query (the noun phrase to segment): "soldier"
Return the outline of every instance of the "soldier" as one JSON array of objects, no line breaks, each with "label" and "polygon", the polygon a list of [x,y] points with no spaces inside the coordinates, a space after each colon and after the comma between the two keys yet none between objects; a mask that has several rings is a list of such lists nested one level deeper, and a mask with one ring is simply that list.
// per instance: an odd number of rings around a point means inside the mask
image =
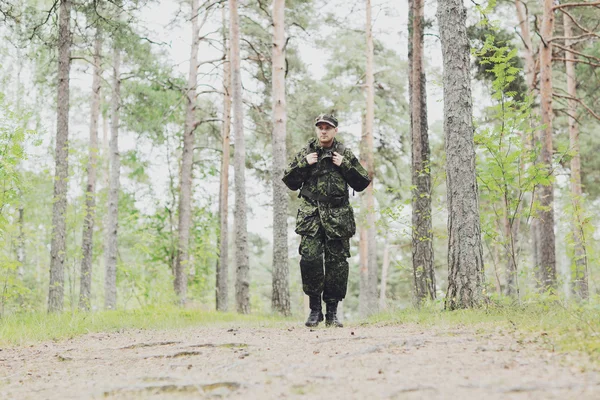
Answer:
[{"label": "soldier", "polygon": [[295,232],[302,236],[299,251],[301,256],[300,265],[304,292],[310,297],[310,313],[305,326],[313,327],[318,325],[323,319],[321,295],[326,305],[325,321],[327,326],[343,327],[337,316],[337,305],[346,295],[349,268],[347,260],[350,255],[349,239],[354,235],[356,229],[353,210],[349,203],[348,186],[357,191],[363,191],[371,181],[366,171],[351,151],[335,138],[338,131],[338,121],[333,115],[321,114],[316,119],[316,136],[295,157],[284,173],[283,181],[292,190],[300,190],[299,196],[302,200],[297,216]]}]

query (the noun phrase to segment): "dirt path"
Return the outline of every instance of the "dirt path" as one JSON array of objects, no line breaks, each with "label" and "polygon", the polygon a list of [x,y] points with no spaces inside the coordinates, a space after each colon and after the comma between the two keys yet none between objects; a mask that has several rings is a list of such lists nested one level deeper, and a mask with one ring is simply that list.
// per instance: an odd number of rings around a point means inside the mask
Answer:
[{"label": "dirt path", "polygon": [[572,356],[553,353],[530,341],[503,334],[479,335],[468,329],[451,330],[425,329],[415,325],[351,327],[339,329],[318,328],[312,331],[296,323],[279,328],[221,327],[204,327],[167,331],[130,331],[112,334],[94,334],[56,343],[52,342],[0,351],[0,399],[79,399],[94,398],[117,399],[159,398],[164,399],[204,398],[265,399],[294,398],[341,399],[600,399],[600,373],[582,370],[582,362]]}]

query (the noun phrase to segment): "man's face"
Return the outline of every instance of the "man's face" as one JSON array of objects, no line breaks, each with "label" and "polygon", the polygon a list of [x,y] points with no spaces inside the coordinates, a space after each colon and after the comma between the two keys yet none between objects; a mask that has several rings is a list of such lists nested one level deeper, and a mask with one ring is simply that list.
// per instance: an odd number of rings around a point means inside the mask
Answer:
[{"label": "man's face", "polygon": [[319,144],[323,147],[329,147],[333,144],[333,140],[337,133],[338,129],[326,123],[322,122],[315,127],[317,137]]}]

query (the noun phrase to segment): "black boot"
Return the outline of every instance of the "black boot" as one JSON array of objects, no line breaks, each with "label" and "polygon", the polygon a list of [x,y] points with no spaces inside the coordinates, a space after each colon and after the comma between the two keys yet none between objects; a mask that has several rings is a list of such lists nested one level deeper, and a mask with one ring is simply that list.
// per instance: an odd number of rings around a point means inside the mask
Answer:
[{"label": "black boot", "polygon": [[308,327],[316,327],[324,318],[322,311],[321,296],[309,296],[310,313],[307,320],[305,324]]},{"label": "black boot", "polygon": [[326,326],[343,327],[343,324],[338,320],[337,315],[337,308],[338,302],[336,301],[334,302],[329,302],[325,305],[327,306],[326,311],[326,317],[325,315],[326,321],[325,320]]}]

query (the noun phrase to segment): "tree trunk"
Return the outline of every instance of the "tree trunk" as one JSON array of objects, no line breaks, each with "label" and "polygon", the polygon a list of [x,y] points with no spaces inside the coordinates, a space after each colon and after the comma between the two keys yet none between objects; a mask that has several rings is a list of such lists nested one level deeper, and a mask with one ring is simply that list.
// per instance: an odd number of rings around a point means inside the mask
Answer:
[{"label": "tree trunk", "polygon": [[232,83],[235,151],[234,156],[235,209],[234,214],[236,258],[236,307],[238,312],[245,314],[250,312],[249,295],[249,261],[247,237],[247,225],[245,183],[245,146],[243,124],[243,114],[242,91],[240,67],[240,32],[237,0],[229,0],[230,10],[230,23]]},{"label": "tree trunk", "polygon": [[181,163],[178,232],[178,245],[174,271],[174,289],[181,305],[185,305],[187,288],[187,274],[189,259],[188,249],[190,238],[190,229],[192,221],[191,205],[192,197],[192,184],[194,137],[195,128],[196,94],[198,66],[199,28],[198,18],[199,8],[198,0],[191,0],[192,39],[188,80],[185,124],[184,129],[182,159]]},{"label": "tree trunk", "polygon": [[117,260],[118,202],[120,184],[120,157],[118,145],[120,101],[120,62],[121,54],[117,44],[113,42],[113,91],[111,101],[111,127],[110,150],[110,176],[106,230],[107,232],[105,262],[105,309],[116,310],[117,300],[116,278]]},{"label": "tree trunk", "polygon": [[286,106],[285,73],[285,0],[273,0],[273,25],[272,74],[273,86],[272,90],[273,104],[273,131],[272,140],[273,162],[272,170],[273,188],[273,265],[272,288],[272,310],[285,315],[290,315],[290,307],[288,253],[287,220],[288,208],[286,187],[282,180],[287,161],[286,150],[286,125],[287,121]]},{"label": "tree trunk", "polygon": [[[587,266],[587,259],[583,231],[582,216],[581,156],[580,158],[579,131],[576,117],[577,113],[577,92],[576,88],[577,84],[575,66],[575,61],[566,61],[567,88],[568,94],[572,99],[568,100],[569,127],[570,147],[573,156],[571,160],[571,191],[573,206],[574,217],[573,232],[573,259],[571,263],[572,267],[572,291],[582,299],[588,299]],[[565,37],[572,37],[572,22],[566,14],[563,14]],[[576,60],[577,55],[567,50],[564,57],[568,60]],[[573,40],[567,40],[565,44],[569,50],[574,43]]]},{"label": "tree trunk", "polygon": [[[535,51],[531,37],[530,30],[529,14],[527,8],[521,0],[515,0],[516,9],[522,38],[524,45],[524,54],[527,83],[530,93],[536,97],[538,91],[537,68],[535,60]],[[540,243],[539,245],[540,235],[539,222],[538,218],[532,218],[530,227],[530,231],[532,254],[532,258],[535,271],[539,272],[539,267],[541,258]],[[529,151],[536,146],[539,140],[534,130],[534,135],[530,138],[523,137],[523,142],[526,150]],[[536,187],[533,196],[538,197],[538,193],[539,187]],[[538,107],[534,107],[533,110],[536,115],[539,111]],[[532,202],[530,198],[527,202]],[[515,231],[515,236],[519,232]],[[523,167],[527,169],[528,165]]]},{"label": "tree trunk", "polygon": [[[359,224],[359,316],[366,317],[369,313],[369,285],[368,262],[368,225],[367,221],[368,205],[366,196],[361,196],[361,208]],[[361,112],[361,135],[359,160],[362,165],[366,168],[368,164],[367,159],[366,130],[366,115]]]},{"label": "tree trunk", "polygon": [[102,41],[100,29],[97,27],[94,48],[94,65],[92,87],[91,116],[90,122],[89,145],[89,155],[87,168],[88,180],[86,191],[86,212],[84,220],[82,239],[82,255],[80,285],[79,308],[83,310],[89,311],[90,307],[92,267],[93,241],[93,233],[95,218],[95,198],[96,176],[98,149],[98,123],[100,111],[101,67],[101,51]]},{"label": "tree trunk", "polygon": [[56,163],[53,200],[53,207],[50,272],[48,306],[48,312],[59,312],[63,311],[64,293],[64,267],[66,248],[66,219],[67,197],[68,163],[68,138],[69,116],[69,86],[71,37],[70,26],[70,14],[71,4],[70,0],[61,0],[59,10],[58,61],[57,110],[57,128],[55,158]]},{"label": "tree trunk", "polygon": [[[540,50],[541,73],[540,78],[541,112],[541,120],[544,127],[542,134],[541,160],[548,174],[552,174],[553,168],[552,158],[553,154],[552,121],[553,116],[552,105],[552,44],[550,40],[552,36],[554,21],[553,0],[543,0],[544,11],[541,28],[542,46]],[[539,211],[540,246],[541,254],[540,267],[541,289],[545,291],[556,288],[556,267],[554,221],[554,205],[553,182],[540,186],[539,195],[540,205],[543,209]]]},{"label": "tree trunk", "polygon": [[517,274],[516,255],[514,243],[515,242],[513,225],[515,221],[513,220],[511,225],[511,219],[509,207],[509,200],[506,193],[503,202],[503,221],[504,237],[505,241],[504,246],[504,250],[506,262],[506,281],[505,294],[510,297],[517,298],[519,297],[519,288],[517,278]]},{"label": "tree trunk", "polygon": [[390,247],[387,236],[385,239],[383,254],[383,258],[381,276],[381,284],[379,300],[379,309],[384,311],[387,307],[386,294],[387,276],[389,268],[389,257]]},{"label": "tree trunk", "polygon": [[376,242],[376,218],[374,198],[373,192],[375,171],[374,164],[374,141],[373,137],[374,123],[374,110],[375,106],[374,91],[374,51],[372,29],[372,13],[371,0],[366,0],[366,34],[367,51],[366,58],[367,59],[366,68],[366,135],[365,139],[367,148],[366,157],[368,174],[373,183],[367,187],[365,196],[367,203],[368,255],[368,313],[371,314],[377,312],[378,306],[377,286],[378,282],[378,272]]},{"label": "tree trunk", "polygon": [[433,236],[431,214],[431,186],[427,114],[426,97],[426,78],[423,66],[423,38],[424,32],[423,0],[411,0],[409,8],[409,21],[410,26],[409,57],[410,72],[409,76],[412,143],[412,259],[416,301],[419,305],[425,298],[435,299],[436,295],[435,286],[435,276],[433,258]]},{"label": "tree trunk", "polygon": [[461,0],[439,0],[437,13],[443,54],[444,122],[445,142],[447,161],[448,235],[448,262],[449,270],[446,309],[477,307],[483,301],[483,260],[480,225],[477,184],[475,170],[475,156],[473,135],[471,85],[470,76],[470,52],[466,29],[466,10]]},{"label": "tree trunk", "polygon": [[219,311],[227,311],[228,307],[228,200],[230,149],[231,105],[231,75],[229,46],[227,42],[227,24],[225,3],[222,10],[223,28],[223,40],[225,51],[225,61],[223,71],[223,85],[224,89],[223,104],[222,147],[222,157],[220,178],[219,221],[220,228],[219,243],[219,257],[217,266],[216,289],[216,309]]}]

